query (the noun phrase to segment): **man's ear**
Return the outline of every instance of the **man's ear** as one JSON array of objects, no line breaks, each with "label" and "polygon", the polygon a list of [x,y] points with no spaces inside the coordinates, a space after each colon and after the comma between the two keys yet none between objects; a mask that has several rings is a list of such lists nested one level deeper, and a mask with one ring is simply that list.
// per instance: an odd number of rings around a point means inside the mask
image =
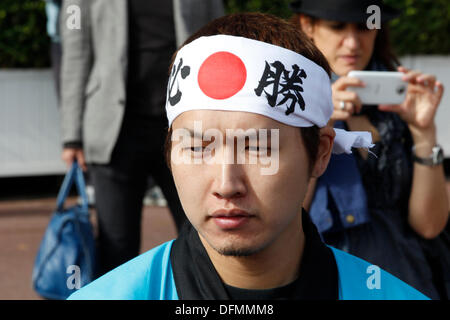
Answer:
[{"label": "man's ear", "polygon": [[320,134],[318,150],[315,164],[311,173],[311,177],[316,178],[320,177],[325,171],[328,165],[330,159],[333,146],[334,142],[335,133],[334,129],[330,126],[326,126],[320,129]]},{"label": "man's ear", "polygon": [[300,14],[299,17],[300,21],[300,25],[303,32],[311,39],[313,39],[313,22],[312,18],[303,14]]}]

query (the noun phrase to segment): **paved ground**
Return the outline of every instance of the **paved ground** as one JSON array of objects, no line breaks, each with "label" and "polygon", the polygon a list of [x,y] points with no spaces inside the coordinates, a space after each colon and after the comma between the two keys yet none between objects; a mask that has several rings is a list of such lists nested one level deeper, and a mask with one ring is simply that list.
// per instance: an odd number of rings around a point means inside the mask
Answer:
[{"label": "paved ground", "polygon": [[[0,201],[0,300],[19,299],[41,299],[31,288],[31,276],[35,256],[51,214],[55,205],[55,199],[51,198],[46,199],[5,201]],[[143,217],[143,237],[141,251],[146,251],[176,236],[175,226],[167,208],[146,206],[144,210]],[[95,219],[95,211],[92,215]]]}]

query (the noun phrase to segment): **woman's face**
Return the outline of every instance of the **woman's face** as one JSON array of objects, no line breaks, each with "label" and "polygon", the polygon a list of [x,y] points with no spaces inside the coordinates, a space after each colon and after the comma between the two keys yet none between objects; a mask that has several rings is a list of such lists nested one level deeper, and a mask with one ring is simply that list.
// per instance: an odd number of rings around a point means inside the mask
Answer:
[{"label": "woman's face", "polygon": [[340,76],[346,76],[350,70],[363,70],[368,64],[373,52],[377,29],[368,29],[364,23],[359,24],[355,23],[346,23],[342,22],[318,19],[313,22],[309,17],[301,16],[300,21],[303,31],[313,40],[315,44],[324,55],[328,61],[333,71]]}]

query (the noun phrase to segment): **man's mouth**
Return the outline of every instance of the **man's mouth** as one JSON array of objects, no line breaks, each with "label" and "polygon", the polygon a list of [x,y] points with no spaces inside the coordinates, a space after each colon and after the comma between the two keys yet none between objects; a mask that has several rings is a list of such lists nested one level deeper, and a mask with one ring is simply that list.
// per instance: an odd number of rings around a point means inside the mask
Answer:
[{"label": "man's mouth", "polygon": [[243,226],[248,223],[251,219],[256,216],[252,215],[245,211],[240,209],[233,209],[231,210],[221,209],[213,212],[211,217],[214,222],[220,229],[225,230],[230,230],[239,228]]}]

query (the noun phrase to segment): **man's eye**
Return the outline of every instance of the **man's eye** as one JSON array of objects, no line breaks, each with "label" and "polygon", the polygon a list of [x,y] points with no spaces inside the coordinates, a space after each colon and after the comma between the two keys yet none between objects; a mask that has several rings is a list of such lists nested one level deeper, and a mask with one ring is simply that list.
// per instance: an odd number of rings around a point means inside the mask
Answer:
[{"label": "man's eye", "polygon": [[191,149],[189,150],[195,153],[203,152],[204,151],[204,147],[200,146],[201,147],[192,147],[188,148]]},{"label": "man's eye", "polygon": [[204,147],[200,146],[185,146],[187,147],[183,147],[182,150],[186,152],[191,152],[195,153],[202,152],[204,149]]}]

